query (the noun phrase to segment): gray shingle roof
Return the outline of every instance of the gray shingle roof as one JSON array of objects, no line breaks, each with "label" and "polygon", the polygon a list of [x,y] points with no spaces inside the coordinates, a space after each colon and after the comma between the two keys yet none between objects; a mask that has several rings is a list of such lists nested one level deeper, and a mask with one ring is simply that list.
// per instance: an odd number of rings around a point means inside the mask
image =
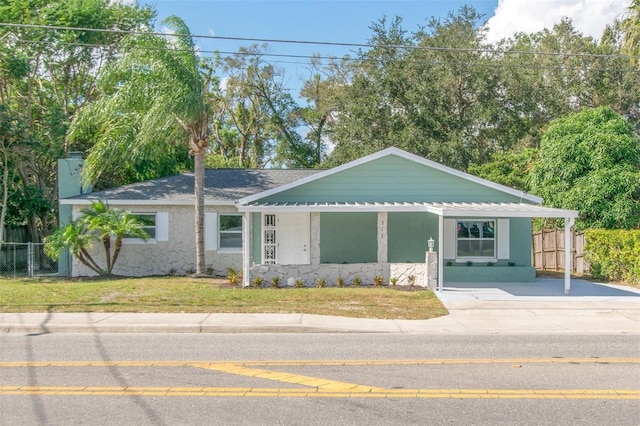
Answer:
[{"label": "gray shingle roof", "polygon": [[[205,200],[207,204],[219,202],[229,202],[292,182],[317,173],[322,170],[308,169],[207,169],[205,173]],[[100,191],[68,198],[72,200],[108,200],[130,201],[185,202],[195,202],[194,191],[194,173],[184,173],[177,175],[127,185],[117,188]]]}]

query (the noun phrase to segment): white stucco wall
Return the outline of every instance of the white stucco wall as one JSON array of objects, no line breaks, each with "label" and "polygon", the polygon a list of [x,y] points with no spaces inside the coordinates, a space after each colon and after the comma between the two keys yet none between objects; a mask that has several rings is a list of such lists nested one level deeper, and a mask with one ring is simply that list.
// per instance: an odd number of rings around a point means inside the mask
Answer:
[{"label": "white stucco wall", "polygon": [[[124,243],[113,271],[115,275],[133,276],[166,275],[172,273],[183,275],[195,271],[196,267],[194,212],[194,206],[149,206],[117,205],[116,208],[136,213],[148,213],[167,212],[169,229],[168,236],[168,241],[155,241],[132,243]],[[242,255],[240,251],[206,250],[205,257],[207,268],[211,268],[214,275],[226,276],[228,267],[241,268],[242,262]],[[91,276],[96,274],[74,258],[72,266],[72,276]],[[100,242],[96,242],[90,253],[101,266],[105,264],[104,251]],[[237,213],[237,209],[233,206],[206,206],[205,213]],[[81,206],[74,206],[74,218],[78,217]]]}]

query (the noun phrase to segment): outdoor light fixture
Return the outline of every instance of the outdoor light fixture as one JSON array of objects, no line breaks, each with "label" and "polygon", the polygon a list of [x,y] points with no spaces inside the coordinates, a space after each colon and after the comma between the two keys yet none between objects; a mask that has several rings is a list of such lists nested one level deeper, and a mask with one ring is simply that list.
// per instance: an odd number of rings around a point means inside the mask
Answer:
[{"label": "outdoor light fixture", "polygon": [[428,246],[429,252],[433,252],[434,245],[434,241],[432,237],[431,236],[428,240]]}]

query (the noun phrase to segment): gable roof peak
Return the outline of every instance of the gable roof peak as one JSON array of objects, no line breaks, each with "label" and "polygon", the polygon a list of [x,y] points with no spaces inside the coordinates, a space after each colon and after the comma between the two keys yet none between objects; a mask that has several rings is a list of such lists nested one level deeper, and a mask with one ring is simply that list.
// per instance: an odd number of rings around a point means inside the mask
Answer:
[{"label": "gable roof peak", "polygon": [[287,190],[337,173],[346,170],[389,156],[396,156],[419,164],[496,190],[536,204],[541,204],[543,199],[534,195],[487,180],[422,157],[393,146],[392,146],[341,165],[275,188],[240,199],[236,204],[241,205],[255,201],[265,197],[279,193]]}]

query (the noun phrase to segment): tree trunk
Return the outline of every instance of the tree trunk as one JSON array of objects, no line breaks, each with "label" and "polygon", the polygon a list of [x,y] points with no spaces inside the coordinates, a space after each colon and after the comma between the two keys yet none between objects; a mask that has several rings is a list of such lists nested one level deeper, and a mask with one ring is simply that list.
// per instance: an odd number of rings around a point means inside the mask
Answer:
[{"label": "tree trunk", "polygon": [[3,150],[3,185],[2,202],[2,206],[0,214],[0,249],[4,241],[4,226],[6,215],[8,196],[8,187],[9,183],[8,180],[9,176],[8,169],[8,161],[7,154],[6,150]]},{"label": "tree trunk", "polygon": [[196,274],[201,275],[205,275],[205,255],[204,232],[204,219],[205,215],[204,208],[204,179],[205,169],[204,165],[205,155],[205,150],[198,149],[194,151],[194,176],[195,202],[195,228],[196,250]]}]

